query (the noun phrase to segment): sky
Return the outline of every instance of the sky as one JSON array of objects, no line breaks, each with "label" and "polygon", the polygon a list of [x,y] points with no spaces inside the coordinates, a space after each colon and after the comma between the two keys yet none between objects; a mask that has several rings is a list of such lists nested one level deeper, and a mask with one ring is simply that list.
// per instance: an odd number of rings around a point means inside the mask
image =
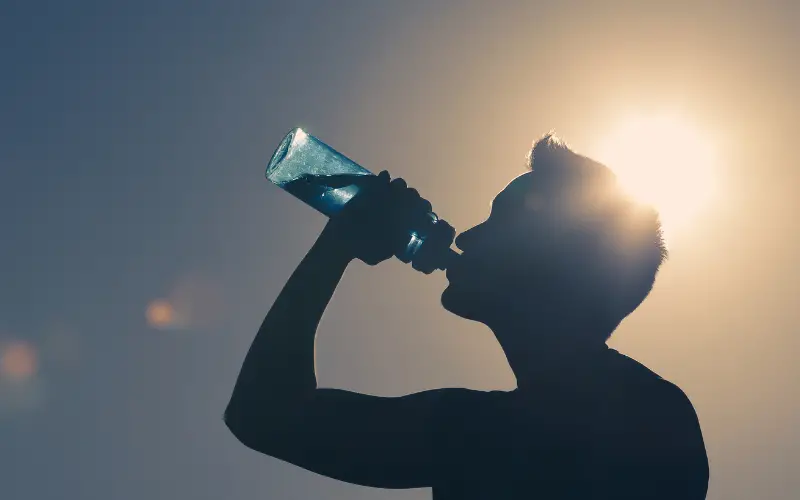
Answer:
[{"label": "sky", "polygon": [[[710,499],[792,499],[800,489],[800,417],[798,311],[800,239],[794,227],[800,171],[795,134],[800,112],[800,5],[796,2],[453,1],[95,1],[5,1],[0,22],[0,490],[7,499],[425,499],[430,490],[386,491],[339,483],[248,450],[229,434],[220,418],[250,341],[281,287],[324,226],[324,218],[263,179],[268,158],[287,130],[300,125],[369,169],[403,177],[433,203],[435,211],[461,231],[483,220],[492,196],[522,171],[531,142],[551,129],[590,157],[604,137],[630,114],[676,112],[714,138],[717,149],[716,196],[676,234],[652,296],[619,329],[610,344],[683,388],[698,411],[711,465]],[[516,382],[491,331],[445,313],[437,298],[446,284],[442,273],[425,276],[394,260],[374,268],[353,264],[322,321],[316,345],[319,385],[390,396],[439,387],[511,390]],[[678,185],[669,191],[679,206],[685,191]],[[175,310],[147,307],[160,300]],[[174,327],[158,328],[166,316]]]}]

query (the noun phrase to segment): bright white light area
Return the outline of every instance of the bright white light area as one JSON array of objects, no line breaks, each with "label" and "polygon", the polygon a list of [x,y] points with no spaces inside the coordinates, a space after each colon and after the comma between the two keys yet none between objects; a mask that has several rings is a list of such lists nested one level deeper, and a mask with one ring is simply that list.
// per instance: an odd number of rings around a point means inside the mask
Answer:
[{"label": "bright white light area", "polygon": [[675,115],[663,114],[632,117],[624,121],[598,144],[596,158],[616,172],[620,183],[629,194],[640,202],[653,206],[660,212],[665,234],[668,239],[681,229],[687,227],[713,199],[716,193],[716,156],[715,147],[710,138],[690,122]]}]

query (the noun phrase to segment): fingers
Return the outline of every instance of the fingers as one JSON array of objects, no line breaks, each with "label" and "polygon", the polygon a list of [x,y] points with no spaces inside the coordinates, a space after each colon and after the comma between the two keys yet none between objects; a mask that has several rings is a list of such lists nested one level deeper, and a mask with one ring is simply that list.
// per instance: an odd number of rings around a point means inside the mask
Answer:
[{"label": "fingers", "polygon": [[[428,220],[432,207],[431,203],[422,197],[416,189],[408,187],[407,182],[402,178],[391,179],[389,173],[385,170],[374,176],[362,180],[366,182],[363,195],[359,196],[360,200],[356,199],[354,205],[369,205],[374,215],[387,217],[397,224],[410,224],[415,225]],[[413,229],[409,227],[405,229]]]},{"label": "fingers", "polygon": [[416,189],[409,187],[404,179],[400,178],[396,178],[391,181],[390,186],[391,195],[400,210],[426,214],[432,211],[432,206],[430,202],[422,197]]},{"label": "fingers", "polygon": [[427,213],[432,211],[432,207],[431,203],[427,200],[421,197],[417,190],[412,188],[407,188],[405,195],[410,208],[416,211],[421,212]]},{"label": "fingers", "polygon": [[446,221],[439,218],[435,225],[435,230],[430,233],[432,237],[438,240],[447,241],[449,248],[449,243],[452,243],[455,237],[456,233],[455,228]]},{"label": "fingers", "polygon": [[416,270],[428,274],[443,266],[444,257],[441,252],[450,247],[454,238],[456,231],[450,224],[443,220],[439,219],[431,228],[424,245],[414,257],[412,261],[412,267]]},{"label": "fingers", "polygon": [[401,178],[396,178],[392,180],[391,179],[390,185],[392,189],[396,192],[400,192],[405,189],[407,188],[407,184],[405,180]]},{"label": "fingers", "polygon": [[427,213],[429,213],[433,211],[432,206],[432,204],[427,200],[420,197],[421,203],[421,210]]},{"label": "fingers", "polygon": [[[376,175],[362,176],[357,180],[360,190],[338,216],[340,226],[353,243],[354,252],[358,258],[370,265],[374,265],[395,255],[404,255],[410,240],[410,231],[421,231],[424,235],[432,223],[430,202],[421,197],[417,190],[409,187],[406,181],[401,178],[392,179],[387,171],[382,171]],[[341,178],[342,184],[349,179]]]}]

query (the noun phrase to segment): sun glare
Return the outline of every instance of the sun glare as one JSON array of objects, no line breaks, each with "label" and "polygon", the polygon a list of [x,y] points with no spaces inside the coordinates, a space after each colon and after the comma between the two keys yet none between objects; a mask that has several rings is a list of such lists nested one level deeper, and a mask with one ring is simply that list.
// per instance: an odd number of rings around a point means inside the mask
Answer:
[{"label": "sun glare", "polygon": [[176,314],[173,306],[168,301],[159,299],[154,301],[149,304],[146,311],[146,315],[148,322],[152,327],[160,329],[165,329],[173,327],[176,321]]},{"label": "sun glare", "polygon": [[615,171],[622,186],[632,197],[659,210],[666,235],[668,239],[677,231],[689,225],[711,201],[715,194],[715,170],[716,164],[715,149],[710,139],[686,121],[676,116],[667,114],[635,117],[625,121],[599,144],[596,157]]}]

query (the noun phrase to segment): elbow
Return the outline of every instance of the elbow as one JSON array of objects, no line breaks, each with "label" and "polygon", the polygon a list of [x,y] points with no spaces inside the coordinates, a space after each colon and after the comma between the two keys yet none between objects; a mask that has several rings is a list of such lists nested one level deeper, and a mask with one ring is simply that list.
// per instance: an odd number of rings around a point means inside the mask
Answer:
[{"label": "elbow", "polygon": [[224,414],[223,419],[226,426],[236,439],[247,448],[272,456],[279,456],[288,428],[272,418],[259,418],[256,413],[229,404]]},{"label": "elbow", "polygon": [[223,415],[223,420],[227,428],[236,439],[246,445],[249,440],[246,428],[237,417],[236,414],[231,412],[229,407]]},{"label": "elbow", "polygon": [[252,417],[248,415],[249,412],[230,404],[226,409],[222,419],[228,429],[239,442],[249,448],[254,448],[258,446],[257,443],[256,423]]},{"label": "elbow", "polygon": [[226,409],[223,415],[223,421],[225,425],[235,438],[243,444],[247,445],[247,442],[250,441],[248,427],[245,423],[242,418],[241,412],[229,405]]}]

